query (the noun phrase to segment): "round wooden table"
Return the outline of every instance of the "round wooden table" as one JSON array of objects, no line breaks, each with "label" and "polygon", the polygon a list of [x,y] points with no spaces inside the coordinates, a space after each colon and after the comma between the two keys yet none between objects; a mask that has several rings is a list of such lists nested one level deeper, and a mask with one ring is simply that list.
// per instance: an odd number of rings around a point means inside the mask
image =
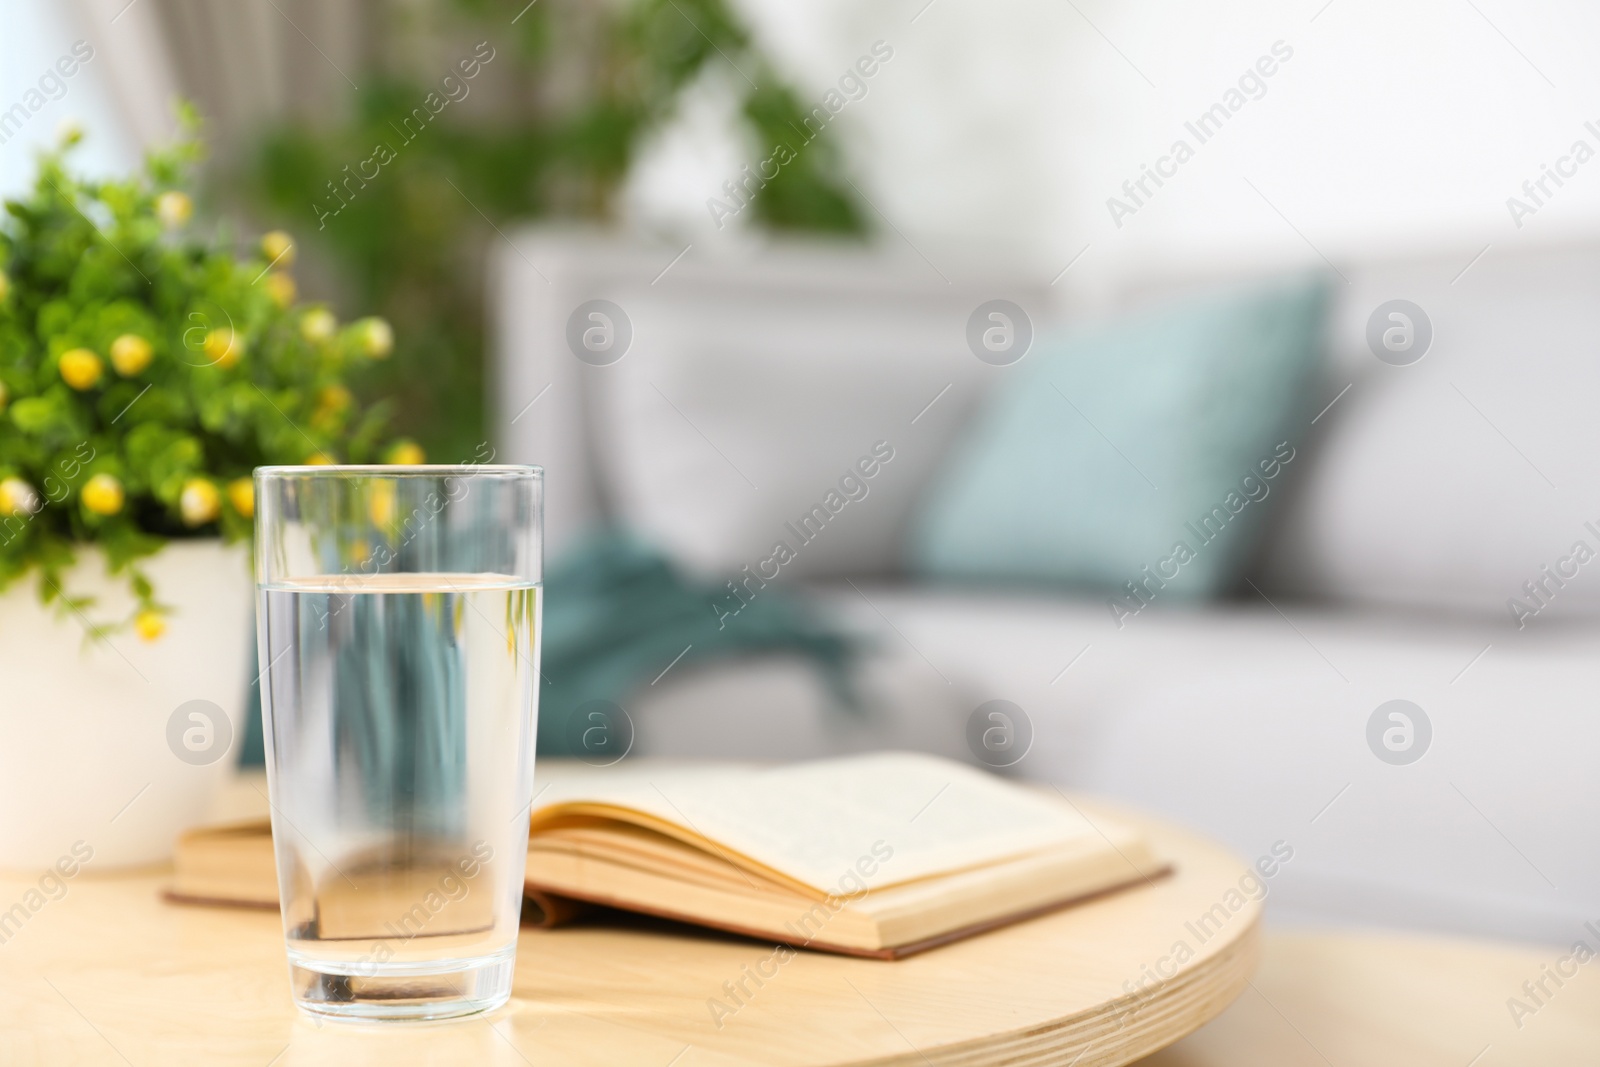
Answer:
[{"label": "round wooden table", "polygon": [[[1161,824],[1144,821],[1175,873],[1055,913],[893,963],[798,952],[758,985],[748,974],[772,971],[772,945],[650,922],[522,931],[513,1001],[491,1016],[456,1023],[367,1027],[306,1021],[291,1007],[279,918],[270,912],[169,905],[158,898],[164,874],[79,875],[0,944],[0,1061],[8,1065],[117,1064],[355,1065],[413,1063],[655,1065],[1075,1064],[1079,1067],[1127,1063],[1172,1043],[1218,1014],[1244,989],[1257,962],[1260,904],[1239,890],[1246,864],[1211,844]],[[0,909],[23,896],[32,881],[0,877]]]},{"label": "round wooden table", "polygon": [[[26,897],[38,880],[0,876],[0,1064],[10,1067],[213,1065],[268,1067],[430,1064],[686,1067],[735,1064],[984,1063],[1085,1065],[1119,1063],[1193,1029],[1243,991],[1213,1022],[1150,1057],[1145,1067],[1514,1067],[1594,1067],[1600,1047],[1600,961],[1583,965],[1531,1014],[1511,1015],[1507,1004],[1571,949],[1394,934],[1287,932],[1262,938],[1262,967],[1251,977],[1259,917],[1254,905],[1223,916],[1243,864],[1191,837],[1147,822],[1179,867],[1172,878],[895,964],[800,953],[728,1015],[707,1006],[772,950],[768,946],[656,924],[523,931],[514,1000],[492,1017],[450,1024],[372,1028],[305,1022],[291,1006],[280,928],[273,913],[170,906],[158,900],[165,873],[76,877],[59,899]],[[1171,967],[1179,941],[1197,950],[1170,978],[1138,986],[1141,976]],[[260,793],[245,787],[224,819],[259,814]],[[24,900],[42,904],[19,923],[3,916]]]}]

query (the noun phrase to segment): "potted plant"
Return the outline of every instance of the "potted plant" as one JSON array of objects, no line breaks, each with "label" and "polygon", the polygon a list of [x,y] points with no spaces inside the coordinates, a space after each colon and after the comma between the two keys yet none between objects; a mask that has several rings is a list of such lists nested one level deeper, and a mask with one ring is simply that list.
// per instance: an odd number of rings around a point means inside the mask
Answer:
[{"label": "potted plant", "polygon": [[423,460],[407,441],[384,445],[382,405],[361,411],[349,385],[362,363],[387,356],[393,340],[386,322],[370,318],[341,326],[327,307],[296,304],[292,240],[271,232],[244,255],[195,224],[187,177],[201,150],[192,134],[127,180],[87,181],[70,174],[64,161],[82,134],[69,130],[57,149],[41,156],[36,185],[0,217],[0,693],[0,867],[40,868],[92,852],[91,867],[151,862],[167,856],[176,833],[199,818],[229,765],[243,727],[251,624],[252,469],[262,464]]}]

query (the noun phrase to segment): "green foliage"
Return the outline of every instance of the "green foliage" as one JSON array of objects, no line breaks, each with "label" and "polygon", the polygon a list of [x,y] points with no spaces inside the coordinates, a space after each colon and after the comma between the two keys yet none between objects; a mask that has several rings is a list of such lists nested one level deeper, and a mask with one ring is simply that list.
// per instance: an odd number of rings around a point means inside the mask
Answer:
[{"label": "green foliage", "polygon": [[[241,259],[220,239],[205,237],[187,222],[193,205],[184,185],[201,148],[192,137],[148,160],[144,173],[123,180],[85,181],[68,172],[66,158],[79,137],[69,133],[58,149],[41,156],[37,181],[29,196],[6,204],[0,224],[0,588],[37,568],[41,595],[82,614],[91,601],[64,592],[64,575],[81,544],[97,544],[136,596],[138,628],[147,637],[160,632],[162,606],[136,563],[176,537],[249,537],[254,506],[249,477],[257,465],[375,459],[387,414],[381,405],[360,412],[345,382],[360,377],[387,351],[388,325],[369,319],[340,328],[326,310],[293,305],[292,245],[275,233]],[[132,622],[115,620],[91,628],[96,633]]]},{"label": "green foliage", "polygon": [[397,401],[397,425],[442,458],[466,458],[484,439],[484,298],[481,269],[485,248],[516,222],[543,217],[603,221],[613,218],[615,196],[644,137],[672,117],[681,91],[713,63],[746,93],[741,107],[761,160],[780,142],[794,146],[796,156],[757,195],[752,211],[757,222],[774,229],[859,233],[866,227],[829,138],[808,141],[801,120],[809,111],[759,52],[724,0],[624,0],[606,5],[580,0],[449,0],[462,37],[486,44],[461,55],[517,91],[497,109],[476,114],[446,98],[440,79],[447,71],[470,92],[479,91],[455,64],[417,80],[372,72],[361,77],[352,120],[328,131],[290,124],[269,133],[244,176],[256,208],[304,237],[330,258],[349,298],[390,318],[397,326],[396,356],[368,383]]}]

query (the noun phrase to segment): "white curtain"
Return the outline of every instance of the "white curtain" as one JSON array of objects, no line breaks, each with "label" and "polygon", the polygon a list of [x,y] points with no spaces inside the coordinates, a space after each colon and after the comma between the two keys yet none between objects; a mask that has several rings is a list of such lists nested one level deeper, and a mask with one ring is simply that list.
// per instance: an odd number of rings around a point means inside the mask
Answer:
[{"label": "white curtain", "polygon": [[101,56],[127,126],[142,147],[170,140],[176,129],[174,103],[180,96],[194,102],[207,122],[207,137],[214,151],[226,153],[244,143],[264,122],[290,116],[314,122],[340,119],[368,59],[367,4],[353,0],[70,0],[81,31]]},{"label": "white curtain", "polygon": [[69,0],[68,6],[79,34],[94,47],[99,73],[111,90],[109,95],[130,140],[139,151],[171,139],[176,129],[173,105],[180,92],[154,6],[146,0],[74,0]]}]

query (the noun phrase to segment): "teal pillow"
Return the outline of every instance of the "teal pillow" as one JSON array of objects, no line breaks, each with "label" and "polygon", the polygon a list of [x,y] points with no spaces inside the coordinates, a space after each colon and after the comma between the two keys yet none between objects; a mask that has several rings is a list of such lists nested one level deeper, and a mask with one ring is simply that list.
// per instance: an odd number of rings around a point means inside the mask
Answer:
[{"label": "teal pillow", "polygon": [[1307,404],[1322,350],[1327,287],[1319,277],[1266,288],[1234,289],[1135,314],[1085,334],[1044,344],[1005,373],[941,475],[936,476],[911,532],[910,557],[915,568],[930,577],[1056,584],[1116,592],[1111,609],[1136,613],[1147,602],[1211,597],[1234,582],[1266,510],[1265,504],[1302,460],[1294,448],[1309,419]]}]

